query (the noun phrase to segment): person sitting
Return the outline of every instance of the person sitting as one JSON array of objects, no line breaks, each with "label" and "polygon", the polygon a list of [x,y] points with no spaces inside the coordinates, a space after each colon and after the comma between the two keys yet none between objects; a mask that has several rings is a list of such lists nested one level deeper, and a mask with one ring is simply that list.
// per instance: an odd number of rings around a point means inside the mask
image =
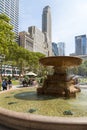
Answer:
[{"label": "person sitting", "polygon": [[27,85],[27,83],[25,79],[22,81],[23,87],[26,87]]}]

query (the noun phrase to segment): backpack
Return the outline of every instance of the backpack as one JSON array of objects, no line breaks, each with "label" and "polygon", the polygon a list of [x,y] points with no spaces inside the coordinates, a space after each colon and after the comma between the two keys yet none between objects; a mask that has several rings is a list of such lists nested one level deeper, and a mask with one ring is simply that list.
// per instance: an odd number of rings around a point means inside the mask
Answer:
[{"label": "backpack", "polygon": [[2,87],[6,87],[6,81],[3,81],[2,86]]}]

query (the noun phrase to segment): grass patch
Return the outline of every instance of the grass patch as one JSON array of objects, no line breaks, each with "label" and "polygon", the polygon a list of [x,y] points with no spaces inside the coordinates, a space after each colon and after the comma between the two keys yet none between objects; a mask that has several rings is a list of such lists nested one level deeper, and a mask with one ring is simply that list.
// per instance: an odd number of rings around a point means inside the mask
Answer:
[{"label": "grass patch", "polygon": [[19,83],[20,85],[19,80],[12,80],[12,84],[15,85],[19,85]]}]

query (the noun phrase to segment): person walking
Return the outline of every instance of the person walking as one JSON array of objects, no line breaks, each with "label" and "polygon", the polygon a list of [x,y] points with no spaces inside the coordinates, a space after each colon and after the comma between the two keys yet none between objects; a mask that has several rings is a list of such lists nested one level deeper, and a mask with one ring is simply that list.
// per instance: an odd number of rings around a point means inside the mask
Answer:
[{"label": "person walking", "polygon": [[12,82],[10,78],[7,83],[8,89],[11,89],[12,87]]},{"label": "person walking", "polygon": [[3,90],[7,90],[7,79],[4,79],[2,83],[2,88]]}]

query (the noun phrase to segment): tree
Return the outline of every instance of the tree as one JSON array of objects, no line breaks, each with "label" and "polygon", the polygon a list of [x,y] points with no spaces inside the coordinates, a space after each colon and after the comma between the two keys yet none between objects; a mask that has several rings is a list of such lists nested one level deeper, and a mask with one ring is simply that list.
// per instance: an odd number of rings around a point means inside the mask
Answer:
[{"label": "tree", "polygon": [[45,55],[39,52],[31,52],[29,59],[30,71],[32,70],[36,73],[38,70],[39,69],[40,69],[39,59],[45,57]]},{"label": "tree", "polygon": [[37,71],[39,64],[39,60],[40,58],[46,56],[42,54],[37,52],[30,52],[30,51],[25,49],[22,47],[18,46],[18,45],[15,41],[15,35],[13,31],[13,27],[10,23],[10,19],[4,14],[0,14],[0,54],[5,54],[6,58],[5,56],[5,62],[7,62],[8,64],[8,62],[12,64],[10,65],[14,65],[19,67],[22,73],[24,73],[25,69],[28,68],[32,70]]},{"label": "tree", "polygon": [[14,38],[15,40],[15,33],[13,31],[13,27],[10,23],[10,21],[9,17],[8,17],[4,14],[0,14],[0,54],[5,54],[5,55],[9,53],[9,46],[14,45],[16,44]]},{"label": "tree", "polygon": [[45,55],[42,54],[37,52],[29,52],[31,51],[24,49],[26,48],[21,47],[17,47],[19,48],[14,52],[16,52],[15,55],[15,59],[17,63],[18,67],[20,67],[21,73],[24,74],[26,70],[31,71],[31,70],[35,72],[36,72],[39,67],[38,68],[39,64],[39,59],[45,56]]}]

